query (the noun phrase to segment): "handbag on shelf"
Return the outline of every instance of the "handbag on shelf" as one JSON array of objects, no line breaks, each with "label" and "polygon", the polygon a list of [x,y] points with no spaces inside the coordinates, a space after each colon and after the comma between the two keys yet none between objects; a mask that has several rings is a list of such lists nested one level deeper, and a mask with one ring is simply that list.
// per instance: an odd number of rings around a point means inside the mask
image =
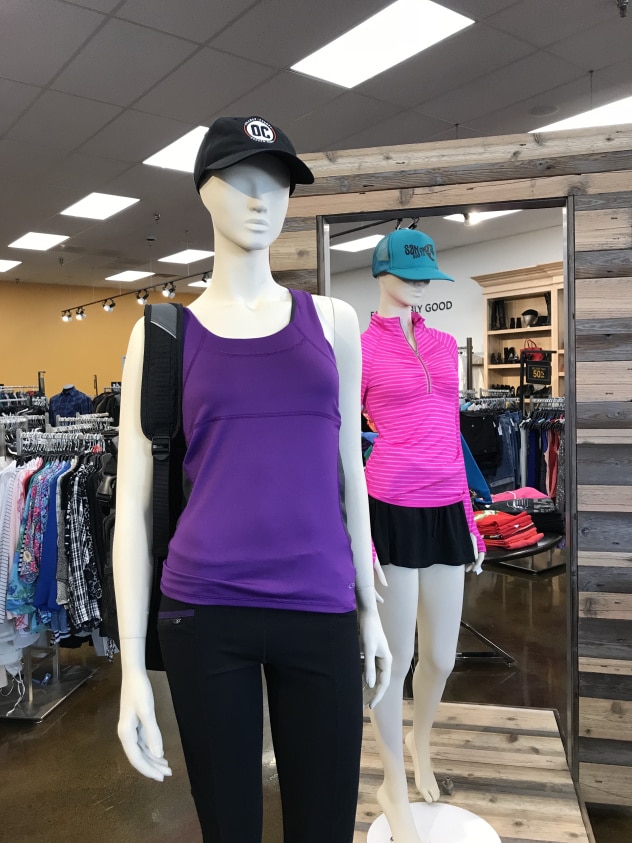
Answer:
[{"label": "handbag on shelf", "polygon": [[541,347],[532,339],[526,339],[524,342],[524,346],[521,350],[521,356],[524,355],[524,360],[537,361],[543,361],[545,358],[545,353]]}]

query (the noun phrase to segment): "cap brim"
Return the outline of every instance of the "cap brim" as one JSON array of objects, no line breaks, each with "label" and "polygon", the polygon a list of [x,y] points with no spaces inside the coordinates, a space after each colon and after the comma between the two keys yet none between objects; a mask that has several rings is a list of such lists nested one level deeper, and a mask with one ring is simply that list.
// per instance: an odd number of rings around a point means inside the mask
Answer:
[{"label": "cap brim", "polygon": [[394,269],[386,270],[391,274],[403,280],[415,281],[420,280],[448,280],[454,283],[455,279],[437,269],[435,270],[428,268],[427,270],[421,269],[413,270],[404,269],[400,270]]},{"label": "cap brim", "polygon": [[196,187],[199,191],[201,185],[208,177],[211,172],[227,168],[238,162],[259,154],[269,154],[277,157],[284,161],[290,172],[293,184],[313,184],[314,176],[310,169],[296,156],[284,151],[263,148],[259,150],[243,150],[226,156],[205,169],[199,176],[196,183]]}]

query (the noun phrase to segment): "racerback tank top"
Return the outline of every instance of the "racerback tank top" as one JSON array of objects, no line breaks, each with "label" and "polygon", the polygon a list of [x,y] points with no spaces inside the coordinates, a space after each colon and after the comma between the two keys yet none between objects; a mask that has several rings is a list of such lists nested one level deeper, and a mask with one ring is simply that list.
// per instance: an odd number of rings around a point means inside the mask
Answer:
[{"label": "racerback tank top", "polygon": [[221,337],[204,328],[191,311],[184,309],[183,424],[187,450],[183,468],[192,487],[189,500],[178,522],[163,569],[162,590],[167,596],[195,604],[249,606],[336,613],[355,609],[355,575],[349,538],[343,519],[338,465],[340,416],[338,405],[339,383],[333,348],[327,343],[311,294],[294,290],[290,322],[281,330],[266,337],[239,339]]}]

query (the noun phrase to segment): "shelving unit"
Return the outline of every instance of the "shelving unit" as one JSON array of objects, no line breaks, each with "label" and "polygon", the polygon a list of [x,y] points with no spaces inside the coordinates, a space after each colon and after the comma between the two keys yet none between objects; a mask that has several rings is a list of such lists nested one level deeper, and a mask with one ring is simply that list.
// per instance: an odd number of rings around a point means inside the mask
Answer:
[{"label": "shelving unit", "polygon": [[[554,262],[510,271],[473,276],[474,280],[482,287],[485,301],[484,360],[484,381],[487,388],[498,385],[518,387],[520,372],[520,363],[492,362],[492,356],[500,355],[504,361],[504,348],[513,348],[518,356],[527,339],[533,339],[542,349],[557,352],[551,355],[552,373],[552,396],[564,395],[564,309],[563,305],[564,287],[562,262]],[[509,328],[511,318],[517,320],[526,309],[536,309],[541,317],[547,317],[545,293],[550,293],[550,324],[516,328]],[[504,301],[506,328],[492,330],[493,303],[498,300]]]}]

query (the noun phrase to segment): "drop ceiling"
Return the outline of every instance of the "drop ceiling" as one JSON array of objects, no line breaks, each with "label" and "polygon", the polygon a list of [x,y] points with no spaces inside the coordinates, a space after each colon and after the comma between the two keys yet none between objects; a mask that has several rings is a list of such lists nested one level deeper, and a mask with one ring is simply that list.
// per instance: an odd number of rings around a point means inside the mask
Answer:
[{"label": "drop ceiling", "polygon": [[[208,125],[217,116],[259,114],[284,128],[301,152],[519,133],[632,94],[632,13],[621,19],[615,0],[438,0],[444,6],[475,18],[475,25],[349,91],[287,70],[295,62],[387,5],[389,0],[154,0],[2,0],[0,7],[0,259],[22,259],[22,265],[0,275],[1,280],[107,286],[104,277],[125,269],[150,269],[167,278],[211,268],[203,263],[185,267],[156,263],[158,258],[187,248],[212,249],[212,229],[189,175],[145,166],[141,162],[198,125]],[[60,211],[93,191],[136,197],[140,202],[104,222],[60,216]],[[70,236],[60,247],[41,253],[8,249],[8,244],[31,230]],[[544,108],[555,112],[543,117],[533,113]],[[521,214],[506,218],[514,229]]]}]

